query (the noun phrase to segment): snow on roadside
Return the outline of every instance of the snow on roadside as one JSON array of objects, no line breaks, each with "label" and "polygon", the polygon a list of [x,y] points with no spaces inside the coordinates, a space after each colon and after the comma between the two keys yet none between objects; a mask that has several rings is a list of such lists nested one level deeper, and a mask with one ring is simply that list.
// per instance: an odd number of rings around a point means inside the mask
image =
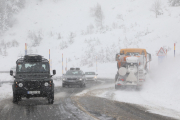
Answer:
[{"label": "snow on roadside", "polygon": [[96,90],[107,88],[114,86],[113,85],[113,83],[107,84],[103,81],[99,80],[97,81],[101,82],[101,84],[97,86],[95,86],[89,89],[86,89],[81,92],[75,95],[78,96],[82,96],[86,94],[91,91]]},{"label": "snow on roadside", "polygon": [[11,84],[7,83],[6,84],[2,84],[0,88],[0,101],[4,99],[6,99],[12,97],[12,88]]},{"label": "snow on roadside", "polygon": [[62,85],[62,81],[60,80],[55,80],[53,81],[55,85],[55,87],[63,86]]},{"label": "snow on roadside", "polygon": [[[154,67],[152,67],[142,90],[141,91],[129,90],[115,90],[114,88],[114,84],[104,85],[104,87],[100,86],[95,89],[93,88],[84,92],[84,94],[88,92],[92,94],[89,95],[93,95],[99,97],[107,98],[113,100],[140,105],[148,109],[149,112],[166,116],[172,117],[178,119],[180,119],[180,105],[179,107],[180,101],[180,97],[179,93],[180,89],[179,87],[180,81],[180,72],[178,71],[180,64],[178,60],[180,59],[179,57],[174,58],[169,58],[165,61],[157,66],[153,65],[152,66]],[[155,62],[152,63],[155,64]]]}]

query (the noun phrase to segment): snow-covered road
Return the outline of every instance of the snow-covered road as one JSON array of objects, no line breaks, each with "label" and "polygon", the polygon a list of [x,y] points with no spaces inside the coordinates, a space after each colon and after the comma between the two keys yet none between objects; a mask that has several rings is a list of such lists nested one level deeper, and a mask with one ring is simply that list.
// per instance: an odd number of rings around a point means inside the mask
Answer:
[{"label": "snow-covered road", "polygon": [[144,107],[147,108],[147,111],[165,116],[174,117],[172,118],[180,119],[180,97],[179,93],[180,89],[179,84],[180,86],[180,73],[179,68],[180,64],[177,57],[172,59],[168,59],[162,63],[156,66],[153,66],[150,70],[145,83],[142,89],[143,90],[138,91],[134,90],[115,90],[114,87],[114,80],[112,80],[112,83],[108,85],[102,86],[98,88],[92,88],[91,90],[87,91],[87,90],[82,92],[81,94],[90,94],[90,95],[99,97],[108,98],[108,99],[122,102],[136,104]]}]

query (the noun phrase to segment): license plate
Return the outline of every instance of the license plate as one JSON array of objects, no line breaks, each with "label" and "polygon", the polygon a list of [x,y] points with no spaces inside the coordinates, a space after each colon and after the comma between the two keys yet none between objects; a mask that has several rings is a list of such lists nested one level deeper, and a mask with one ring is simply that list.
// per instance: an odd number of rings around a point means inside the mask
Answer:
[{"label": "license plate", "polygon": [[27,91],[27,94],[40,94],[40,91]]},{"label": "license plate", "polygon": [[77,82],[74,80],[70,80],[67,82]]}]

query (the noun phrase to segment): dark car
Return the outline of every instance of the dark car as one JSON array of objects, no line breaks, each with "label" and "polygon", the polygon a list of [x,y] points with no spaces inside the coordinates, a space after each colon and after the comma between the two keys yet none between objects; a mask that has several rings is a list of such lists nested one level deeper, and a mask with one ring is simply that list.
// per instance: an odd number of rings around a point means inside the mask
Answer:
[{"label": "dark car", "polygon": [[81,87],[85,87],[86,86],[85,81],[86,77],[85,79],[85,75],[83,71],[81,70],[79,69],[81,68],[69,68],[71,69],[67,71],[66,74],[63,75],[62,79],[63,83],[62,81],[62,87],[69,86],[77,85]]},{"label": "dark car", "polygon": [[[16,62],[16,73],[14,77],[15,78],[14,82],[12,86],[13,94],[13,101],[14,103],[18,103],[19,99],[20,101],[22,97],[30,98],[31,97],[47,97],[50,104],[53,104],[54,100],[54,85],[53,81],[52,76],[56,74],[56,72],[57,71],[53,70],[53,75],[50,75],[50,71],[49,62],[48,60],[39,55],[34,55],[30,54],[32,55],[26,55],[22,58],[18,59]],[[13,76],[13,72],[11,69],[10,74],[12,76]]]}]

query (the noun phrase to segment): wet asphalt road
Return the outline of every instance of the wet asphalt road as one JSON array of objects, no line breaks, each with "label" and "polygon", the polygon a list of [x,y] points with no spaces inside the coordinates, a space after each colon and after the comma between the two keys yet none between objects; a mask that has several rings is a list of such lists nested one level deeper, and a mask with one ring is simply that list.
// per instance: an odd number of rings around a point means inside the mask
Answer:
[{"label": "wet asphalt road", "polygon": [[[81,92],[86,89],[88,89],[94,86],[97,86],[102,84],[102,82],[88,82],[86,87],[84,88],[74,87],[68,88],[56,87],[55,90],[55,100],[54,104],[48,104],[47,99],[45,98],[34,98],[28,99],[24,98],[17,104],[13,104],[12,102],[12,98],[11,98],[1,101],[0,106],[0,120],[92,120],[96,119],[109,120],[170,120],[170,118],[165,117],[158,115],[147,113],[145,109],[131,104],[117,102],[101,98],[89,96],[74,97],[75,94]],[[110,83],[107,80],[106,84]]]}]

